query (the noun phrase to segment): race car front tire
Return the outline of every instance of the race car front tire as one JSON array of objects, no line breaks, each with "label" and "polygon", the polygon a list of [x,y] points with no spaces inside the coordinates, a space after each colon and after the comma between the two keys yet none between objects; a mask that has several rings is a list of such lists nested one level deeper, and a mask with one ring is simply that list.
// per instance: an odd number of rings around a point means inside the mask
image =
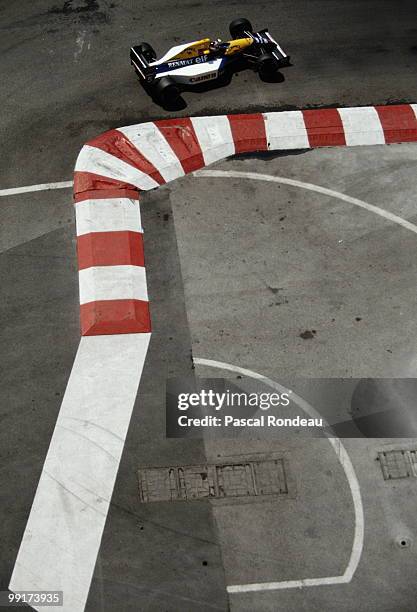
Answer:
[{"label": "race car front tire", "polygon": [[258,58],[257,63],[257,67],[259,75],[261,79],[269,79],[278,73],[279,69],[279,64],[273,55],[269,54],[263,54]]},{"label": "race car front tire", "polygon": [[249,20],[245,18],[238,18],[230,23],[229,28],[230,33],[233,39],[237,39],[245,37],[245,31],[252,32],[253,28]]},{"label": "race car front tire", "polygon": [[147,61],[148,63],[151,62],[155,61],[157,56],[155,51],[152,46],[148,43],[147,42],[143,42],[139,44],[140,45],[134,47],[134,50],[141,54]]},{"label": "race car front tire", "polygon": [[154,90],[155,96],[159,102],[161,102],[163,106],[168,106],[175,103],[178,99],[180,95],[180,90],[178,86],[172,78],[168,77],[163,77],[156,81],[154,86]]}]

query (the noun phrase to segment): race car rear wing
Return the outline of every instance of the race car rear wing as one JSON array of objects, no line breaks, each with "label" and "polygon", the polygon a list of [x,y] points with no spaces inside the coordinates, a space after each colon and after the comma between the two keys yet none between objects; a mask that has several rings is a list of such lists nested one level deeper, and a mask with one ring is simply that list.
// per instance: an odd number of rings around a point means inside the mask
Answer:
[{"label": "race car rear wing", "polygon": [[279,62],[280,66],[291,66],[290,60],[290,56],[287,55],[279,44],[271,35],[267,29],[258,32],[268,38],[270,42],[274,44],[275,48],[272,53],[276,58]]},{"label": "race car rear wing", "polygon": [[145,57],[132,46],[130,49],[130,57],[131,63],[134,67],[139,76],[144,80],[149,81],[153,79],[155,71],[149,64]]}]

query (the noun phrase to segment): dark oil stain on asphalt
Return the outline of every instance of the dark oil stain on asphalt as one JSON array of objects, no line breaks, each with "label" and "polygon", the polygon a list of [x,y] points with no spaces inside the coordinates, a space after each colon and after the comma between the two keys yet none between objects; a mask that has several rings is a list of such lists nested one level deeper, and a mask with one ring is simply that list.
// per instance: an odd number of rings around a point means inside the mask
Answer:
[{"label": "dark oil stain on asphalt", "polygon": [[272,287],[268,285],[267,284],[267,288],[274,294],[278,293],[282,288],[278,287]]},{"label": "dark oil stain on asphalt", "polygon": [[60,9],[56,7],[51,9],[50,12],[61,13],[65,15],[68,15],[72,13],[90,12],[94,12],[98,10],[99,6],[97,0],[85,0],[81,3],[74,2],[74,0],[66,0],[64,3],[62,8]]},{"label": "dark oil stain on asphalt", "polygon": [[[63,15],[65,17],[76,16],[83,21],[97,24],[100,23],[109,23],[109,17],[108,13],[101,10],[98,0],[65,0],[64,4],[60,7],[55,5],[46,12],[49,14]],[[113,2],[109,7],[110,9],[116,6]]]},{"label": "dark oil stain on asphalt", "polygon": [[299,335],[301,338],[305,340],[314,338],[317,332],[313,329],[314,330],[306,330]]}]

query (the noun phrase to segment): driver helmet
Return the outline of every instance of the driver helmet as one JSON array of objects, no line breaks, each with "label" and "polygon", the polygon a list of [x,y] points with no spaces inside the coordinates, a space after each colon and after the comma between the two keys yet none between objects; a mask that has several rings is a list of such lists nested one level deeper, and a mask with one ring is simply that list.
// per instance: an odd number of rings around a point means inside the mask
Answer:
[{"label": "driver helmet", "polygon": [[211,41],[209,46],[210,50],[214,51],[219,49],[220,47],[221,39],[218,39]]}]

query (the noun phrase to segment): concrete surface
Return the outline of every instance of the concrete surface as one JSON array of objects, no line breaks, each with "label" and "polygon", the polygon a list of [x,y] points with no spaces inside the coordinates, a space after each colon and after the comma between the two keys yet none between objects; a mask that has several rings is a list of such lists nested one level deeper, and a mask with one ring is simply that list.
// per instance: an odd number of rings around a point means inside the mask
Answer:
[{"label": "concrete surface", "polygon": [[[232,580],[299,578],[315,561],[314,550],[328,544],[330,555],[319,559],[317,570],[338,570],[346,554],[345,542],[336,550],[337,540],[352,517],[345,481],[323,440],[316,441],[318,463],[310,462],[312,482],[303,471],[315,448],[289,447],[292,469],[300,491],[297,508],[312,500],[316,512],[302,518],[307,555],[303,562],[298,517],[281,504],[286,533],[273,530],[274,507],[262,506],[267,532],[253,524],[249,535],[260,543],[255,555],[230,514],[203,504],[139,506],[135,471],[140,465],[197,462],[219,452],[240,453],[239,446],[217,450],[198,441],[164,440],[164,385],[166,377],[192,373],[191,354],[222,359],[269,374],[330,375],[375,375],[414,376],[415,235],[363,211],[312,193],[259,183],[189,178],[144,198],[145,245],[154,334],[120,469],[86,610],[236,610],[409,612],[415,608],[415,546],[400,550],[395,541],[405,533],[414,540],[415,481],[383,482],[374,456],[388,441],[347,441],[364,496],[366,523],[365,549],[358,575],[350,585],[227,597],[225,586]],[[239,15],[250,17],[257,27],[268,26],[294,59],[284,84],[260,84],[253,73],[241,74],[225,90],[186,96],[188,106],[180,116],[328,105],[376,104],[417,100],[415,2],[340,2],[216,2],[146,3],[37,0],[29,4],[1,3],[2,128],[1,188],[70,179],[77,152],[85,141],[110,128],[170,115],[152,104],[137,85],[127,57],[131,43],[148,39],[160,53],[180,40],[204,34],[226,37],[228,22]],[[1,526],[0,587],[6,589],[78,343],[78,303],[73,214],[69,190],[1,198],[2,364],[0,454]],[[220,167],[285,175],[340,190],[414,220],[416,148],[400,146],[372,152],[335,150],[226,163]],[[334,481],[339,519],[326,534],[319,518]],[[236,512],[235,518],[258,520],[255,505]],[[298,334],[316,328],[316,338],[304,340]],[[327,465],[332,473],[323,480],[318,472]],[[323,495],[314,497],[316,483]]]},{"label": "concrete surface", "polygon": [[[416,234],[372,212],[304,188],[245,179],[244,174],[239,178],[186,178],[168,187],[172,201],[194,351],[196,355],[260,371],[267,375],[331,376],[415,376],[415,313]],[[304,183],[315,184],[352,196],[412,222],[416,220],[415,203],[417,148],[411,144],[381,147],[310,151],[303,154],[234,160],[215,165],[217,169],[251,172],[295,179]],[[299,335],[312,330],[316,332],[305,340]]]}]

